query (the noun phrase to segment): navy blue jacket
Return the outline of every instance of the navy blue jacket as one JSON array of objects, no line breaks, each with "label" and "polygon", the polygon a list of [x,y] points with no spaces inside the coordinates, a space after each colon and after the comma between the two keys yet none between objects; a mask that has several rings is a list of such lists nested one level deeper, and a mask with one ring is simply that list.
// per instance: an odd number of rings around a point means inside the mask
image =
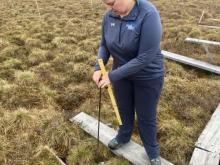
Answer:
[{"label": "navy blue jacket", "polygon": [[[108,11],[105,15],[103,19],[102,30],[102,38],[98,53],[98,58],[102,58],[105,65],[108,61],[110,54],[113,58],[113,69],[109,73],[109,78],[111,82],[115,82],[123,78],[140,79],[150,79],[159,77],[164,75],[164,61],[163,56],[160,49],[160,42],[162,35],[162,28],[159,14],[157,10],[154,5],[149,2],[145,0],[137,0],[135,5],[131,11],[127,16],[121,18],[120,16],[116,15],[111,11]],[[96,61],[95,70],[99,70],[100,69],[98,64]]]}]

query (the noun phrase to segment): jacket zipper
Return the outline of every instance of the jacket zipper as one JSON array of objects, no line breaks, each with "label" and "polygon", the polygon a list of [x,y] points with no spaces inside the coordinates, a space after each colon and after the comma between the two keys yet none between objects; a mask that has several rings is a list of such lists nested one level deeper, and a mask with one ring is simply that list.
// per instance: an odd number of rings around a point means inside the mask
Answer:
[{"label": "jacket zipper", "polygon": [[119,44],[121,41],[121,34],[122,22],[120,18],[120,20],[119,33]]}]

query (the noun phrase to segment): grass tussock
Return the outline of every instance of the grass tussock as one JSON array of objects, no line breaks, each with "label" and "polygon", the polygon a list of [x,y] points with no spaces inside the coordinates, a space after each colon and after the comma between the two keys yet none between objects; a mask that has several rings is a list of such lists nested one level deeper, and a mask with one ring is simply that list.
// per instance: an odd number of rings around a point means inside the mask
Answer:
[{"label": "grass tussock", "polygon": [[52,92],[38,81],[37,77],[34,73],[29,71],[24,71],[26,72],[16,72],[15,75],[15,82],[13,83],[9,83],[5,81],[3,81],[0,93],[1,93],[1,103],[3,107],[7,108],[14,109],[18,107],[28,107],[26,108],[35,107],[42,107],[46,106],[48,98]]},{"label": "grass tussock", "polygon": [[28,64],[31,66],[38,65],[42,62],[46,61],[47,57],[46,59],[46,53],[48,53],[44,50],[38,49],[32,49],[32,50],[29,56],[28,57]]},{"label": "grass tussock", "polygon": [[45,146],[47,147],[43,146],[40,146],[37,153],[34,156],[31,162],[31,164],[35,164],[39,165],[41,164],[50,165],[48,164],[60,165],[60,163],[57,159],[50,151],[49,147]]},{"label": "grass tussock", "polygon": [[107,159],[113,155],[102,145],[101,144],[99,149],[103,152],[99,152],[97,149],[97,141],[93,139],[89,138],[80,145],[79,145],[71,150],[70,151],[67,162],[69,163],[67,164],[76,164],[80,165],[87,164],[99,164],[97,163],[107,160],[109,160]]},{"label": "grass tussock", "polygon": [[[77,131],[79,133],[76,134],[82,136],[78,128],[73,126],[70,124],[65,122],[61,114],[56,111],[52,109],[26,109],[22,108],[15,111],[10,111],[4,110],[0,120],[1,125],[5,126],[0,128],[1,134],[0,160],[1,164],[18,164],[24,162],[28,164],[37,163],[43,163],[50,164],[55,161],[57,162],[53,155],[52,155],[47,151],[42,151],[41,146],[44,145],[49,146],[55,150],[61,158],[66,155],[65,152],[68,152],[77,142],[75,134]],[[20,152],[21,148],[23,152]]]},{"label": "grass tussock", "polygon": [[62,109],[69,110],[73,110],[71,109],[78,107],[89,95],[90,97],[90,92],[86,84],[81,84],[83,85],[69,85],[67,88],[66,87],[62,93],[60,93],[56,99],[57,103],[61,106]]}]

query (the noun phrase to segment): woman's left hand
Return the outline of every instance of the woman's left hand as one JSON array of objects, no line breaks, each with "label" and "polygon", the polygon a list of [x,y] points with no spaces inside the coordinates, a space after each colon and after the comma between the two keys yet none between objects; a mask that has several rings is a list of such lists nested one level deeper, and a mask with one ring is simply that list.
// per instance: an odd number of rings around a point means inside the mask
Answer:
[{"label": "woman's left hand", "polygon": [[100,82],[99,80],[99,85],[98,83],[99,88],[103,88],[110,84],[111,83],[108,75],[108,71],[104,76],[103,75]]}]

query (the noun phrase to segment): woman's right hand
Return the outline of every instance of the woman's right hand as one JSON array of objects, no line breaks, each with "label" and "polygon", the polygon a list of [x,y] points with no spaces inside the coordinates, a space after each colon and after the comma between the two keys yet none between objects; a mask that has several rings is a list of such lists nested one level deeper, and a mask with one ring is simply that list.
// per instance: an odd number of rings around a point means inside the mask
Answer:
[{"label": "woman's right hand", "polygon": [[96,84],[98,87],[99,83],[100,79],[101,81],[101,70],[98,70],[94,72],[93,75],[93,80]]}]

